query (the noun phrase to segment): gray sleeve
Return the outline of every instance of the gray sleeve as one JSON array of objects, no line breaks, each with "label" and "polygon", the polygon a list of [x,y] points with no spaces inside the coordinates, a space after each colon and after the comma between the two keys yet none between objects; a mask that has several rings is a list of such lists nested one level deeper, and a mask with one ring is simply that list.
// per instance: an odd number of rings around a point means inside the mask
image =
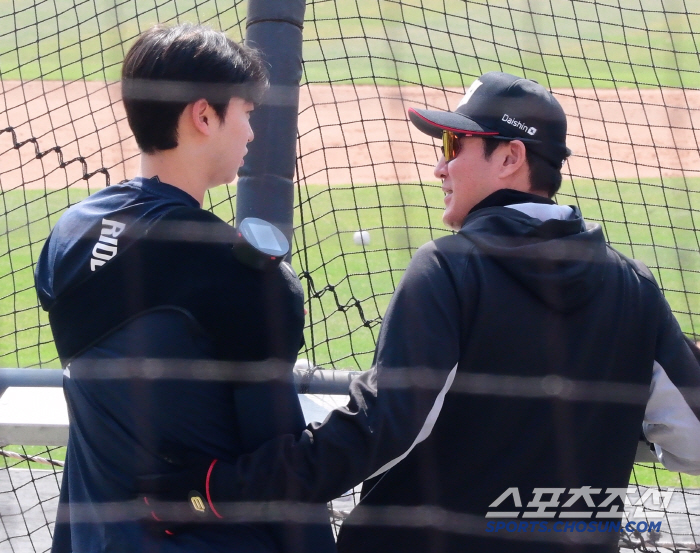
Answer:
[{"label": "gray sleeve", "polygon": [[642,429],[647,439],[653,443],[658,458],[668,470],[683,472],[696,475],[700,474],[700,362],[700,353],[695,345],[683,335],[679,326],[669,307],[665,303],[665,314],[658,342],[649,399],[647,405]]}]

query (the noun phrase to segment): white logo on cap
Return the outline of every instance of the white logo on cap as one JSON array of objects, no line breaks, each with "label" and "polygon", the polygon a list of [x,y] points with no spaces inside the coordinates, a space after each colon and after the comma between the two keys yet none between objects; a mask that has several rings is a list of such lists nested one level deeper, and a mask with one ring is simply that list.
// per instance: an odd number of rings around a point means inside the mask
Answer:
[{"label": "white logo on cap", "polygon": [[502,117],[502,121],[503,121],[517,128],[526,132],[530,135],[535,135],[537,128],[533,127],[529,127],[520,121],[516,120],[505,113]]},{"label": "white logo on cap", "polygon": [[462,106],[467,103],[476,90],[483,84],[480,80],[476,79],[472,84],[463,97],[460,101],[457,107],[458,108]]}]

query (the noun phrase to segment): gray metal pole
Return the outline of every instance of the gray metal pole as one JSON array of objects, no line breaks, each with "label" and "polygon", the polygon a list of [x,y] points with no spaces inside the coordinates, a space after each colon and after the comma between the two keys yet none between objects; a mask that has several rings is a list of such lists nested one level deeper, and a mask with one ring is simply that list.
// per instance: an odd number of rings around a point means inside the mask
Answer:
[{"label": "gray metal pole", "polygon": [[299,98],[299,85],[302,73],[302,31],[306,0],[249,0],[247,18],[246,44],[256,48],[261,52],[268,67],[271,86],[261,105],[255,109],[251,117],[251,123],[255,136],[239,174],[237,190],[237,218],[239,222],[247,217],[259,217],[277,226],[291,242],[293,226],[294,178],[296,159],[297,122]]},{"label": "gray metal pole", "polygon": [[[299,393],[341,395],[347,395],[349,391],[349,383],[362,373],[356,371],[334,370],[304,370],[294,369],[294,382]],[[7,387],[62,387],[63,370],[59,369],[0,368],[0,396]]]},{"label": "gray metal pole", "polygon": [[[355,371],[333,370],[304,370],[294,369],[294,382],[299,393],[341,395],[348,395],[350,382],[362,373]],[[0,368],[0,398],[7,387],[14,386],[41,387],[58,387],[62,385],[62,369],[32,369]],[[639,441],[635,462],[658,462],[658,460],[645,443]],[[65,445],[66,437],[62,433],[60,439],[55,443],[47,445]],[[41,440],[37,441],[42,444]]]},{"label": "gray metal pole", "polygon": [[62,377],[63,371],[60,369],[33,369],[11,368],[0,368],[0,398],[8,387],[58,387],[62,386]]}]

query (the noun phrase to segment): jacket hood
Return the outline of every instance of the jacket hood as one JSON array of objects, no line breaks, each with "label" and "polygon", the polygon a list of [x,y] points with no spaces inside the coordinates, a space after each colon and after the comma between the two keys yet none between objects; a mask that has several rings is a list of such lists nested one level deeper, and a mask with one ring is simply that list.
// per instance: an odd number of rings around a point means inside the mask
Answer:
[{"label": "jacket hood", "polygon": [[[560,312],[570,312],[585,304],[593,295],[603,281],[607,246],[600,225],[586,223],[577,207],[537,202],[532,204],[527,200],[533,197],[528,194],[522,194],[519,203],[515,202],[507,206],[492,205],[471,211],[460,232],[473,242],[481,253],[490,257],[525,287],[551,308]],[[508,194],[508,202],[513,201],[513,194]]]}]

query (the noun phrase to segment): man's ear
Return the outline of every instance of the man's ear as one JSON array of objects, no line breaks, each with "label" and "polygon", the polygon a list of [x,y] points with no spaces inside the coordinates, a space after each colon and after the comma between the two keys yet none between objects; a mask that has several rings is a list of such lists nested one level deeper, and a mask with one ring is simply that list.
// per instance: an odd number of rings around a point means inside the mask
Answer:
[{"label": "man's ear", "polygon": [[189,113],[190,120],[195,130],[207,136],[209,136],[211,132],[211,126],[214,121],[214,111],[207,101],[204,99],[200,99],[187,106],[186,109]]},{"label": "man's ear", "polygon": [[527,170],[526,157],[526,148],[523,142],[519,140],[512,140],[507,142],[502,150],[502,163],[500,172],[502,177],[506,177],[517,174],[523,167]]}]

